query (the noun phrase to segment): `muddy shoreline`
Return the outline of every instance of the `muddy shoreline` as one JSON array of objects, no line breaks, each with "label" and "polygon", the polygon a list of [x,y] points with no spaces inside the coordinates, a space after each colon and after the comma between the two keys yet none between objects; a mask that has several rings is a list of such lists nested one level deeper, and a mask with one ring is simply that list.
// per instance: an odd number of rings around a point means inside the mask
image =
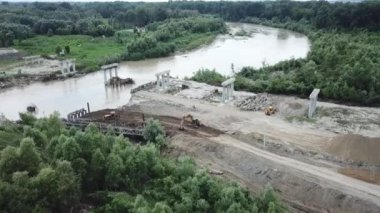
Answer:
[{"label": "muddy shoreline", "polygon": [[77,78],[82,76],[86,74],[81,74],[77,73],[72,75],[62,76],[58,74],[54,73],[50,73],[48,74],[26,74],[7,76],[0,77],[0,92],[2,92],[8,89],[10,89],[14,87],[23,87],[35,82],[49,82],[68,79],[69,78]]}]

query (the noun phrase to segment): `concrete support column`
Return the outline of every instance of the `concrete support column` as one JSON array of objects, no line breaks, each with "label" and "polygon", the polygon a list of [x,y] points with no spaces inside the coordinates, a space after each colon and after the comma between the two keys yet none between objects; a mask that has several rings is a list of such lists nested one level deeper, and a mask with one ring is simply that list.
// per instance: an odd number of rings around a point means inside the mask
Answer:
[{"label": "concrete support column", "polygon": [[160,86],[159,77],[157,74],[156,79],[156,88],[159,88]]},{"label": "concrete support column", "polygon": [[225,87],[223,87],[222,96],[222,101],[225,102],[227,97],[227,88]]},{"label": "concrete support column", "polygon": [[314,112],[315,112],[317,105],[318,93],[319,95],[320,89],[314,89],[312,93],[310,94],[309,99],[310,99],[309,104],[308,117],[311,118],[312,118]]},{"label": "concrete support column", "polygon": [[233,98],[234,84],[235,78],[231,78],[223,82],[222,83],[223,89],[222,98],[223,102],[227,101]]},{"label": "concrete support column", "polygon": [[115,67],[115,76],[118,77],[118,69],[119,68]]},{"label": "concrete support column", "polygon": [[157,81],[156,88],[159,89],[165,89],[167,88],[169,84],[170,70],[166,70],[168,71],[159,72],[161,73],[156,73],[156,77]]},{"label": "concrete support column", "polygon": [[104,77],[104,83],[106,86],[107,82],[107,79],[106,70],[103,69]]}]

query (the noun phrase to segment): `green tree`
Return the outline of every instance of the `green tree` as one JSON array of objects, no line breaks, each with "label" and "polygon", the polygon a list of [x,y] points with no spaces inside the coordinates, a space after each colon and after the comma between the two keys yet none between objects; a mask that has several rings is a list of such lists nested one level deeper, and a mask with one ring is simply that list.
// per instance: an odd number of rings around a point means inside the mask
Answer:
[{"label": "green tree", "polygon": [[39,164],[41,163],[41,159],[40,155],[35,146],[33,139],[29,138],[25,138],[21,141],[20,146],[17,151],[18,160],[17,167],[18,171],[26,171],[31,175],[36,175],[39,170]]},{"label": "green tree", "polygon": [[165,133],[164,129],[158,120],[150,119],[147,120],[143,133],[144,139],[149,142],[155,143],[156,142],[156,138],[160,135],[164,137]]},{"label": "green tree", "polygon": [[122,159],[117,155],[111,153],[107,158],[106,168],[105,184],[107,188],[114,189],[121,187],[124,183],[123,177],[124,167]]},{"label": "green tree", "polygon": [[104,156],[100,150],[101,149],[96,149],[92,156],[91,160],[90,169],[90,173],[89,171],[91,181],[90,182],[91,188],[95,189],[96,190],[102,189],[103,185],[104,187],[105,175],[105,167],[106,161]]},{"label": "green tree", "polygon": [[70,54],[70,46],[66,45],[65,48],[65,52],[66,54]]},{"label": "green tree", "polygon": [[59,55],[61,53],[62,49],[60,46],[56,46],[55,51],[56,54]]}]

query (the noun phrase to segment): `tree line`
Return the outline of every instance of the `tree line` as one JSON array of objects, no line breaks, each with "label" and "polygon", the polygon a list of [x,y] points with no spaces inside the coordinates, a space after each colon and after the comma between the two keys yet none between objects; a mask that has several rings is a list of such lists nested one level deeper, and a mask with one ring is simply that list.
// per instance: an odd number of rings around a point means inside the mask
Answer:
[{"label": "tree line", "polygon": [[123,60],[138,60],[146,58],[153,58],[167,56],[175,52],[176,50],[181,49],[191,42],[192,37],[183,41],[184,38],[188,38],[189,36],[200,35],[200,40],[206,34],[216,35],[226,31],[226,27],[223,20],[210,17],[190,17],[192,18],[170,19],[160,22],[155,22],[150,24],[145,27],[145,31],[141,32],[134,32],[134,35],[124,31],[116,34],[119,42],[126,44],[126,52],[122,55]]},{"label": "tree line", "polygon": [[148,120],[144,132],[144,140],[139,144],[133,143],[123,136],[116,136],[111,130],[104,134],[99,131],[92,123],[83,131],[74,128],[66,129],[57,114],[44,118],[39,119],[27,114],[21,114],[21,120],[19,124],[11,123],[3,123],[0,128],[0,209],[4,212],[76,212],[85,209],[95,212],[269,212],[273,213],[286,211],[285,207],[281,202],[273,189],[269,188],[257,197],[253,197],[247,190],[237,185],[208,175],[206,171],[197,169],[191,158],[182,156],[177,159],[170,159],[159,154],[167,142],[164,129],[157,120]]},{"label": "tree line", "polygon": [[284,22],[291,20],[294,21],[305,21],[319,29],[334,29],[339,28],[344,29],[361,28],[371,30],[380,30],[380,1],[364,1],[359,3],[341,2],[331,3],[327,1],[305,1],[307,2],[284,0],[277,1],[249,2],[233,2],[225,1],[213,2],[191,1],[180,2],[174,1],[168,4],[169,8],[192,10],[205,14],[217,14],[226,20],[233,21],[242,21],[248,17],[254,17],[262,19]]},{"label": "tree line", "polygon": [[153,22],[160,21],[170,18],[183,18],[198,15],[198,13],[194,11],[170,9],[160,4],[128,3],[117,2],[113,3],[49,3],[45,2],[23,3],[13,3],[3,2],[0,6],[0,36],[2,46],[8,46],[12,45],[14,39],[26,39],[34,34],[45,35],[58,35],[81,34],[95,36],[112,36],[118,30],[126,28],[141,27]]}]

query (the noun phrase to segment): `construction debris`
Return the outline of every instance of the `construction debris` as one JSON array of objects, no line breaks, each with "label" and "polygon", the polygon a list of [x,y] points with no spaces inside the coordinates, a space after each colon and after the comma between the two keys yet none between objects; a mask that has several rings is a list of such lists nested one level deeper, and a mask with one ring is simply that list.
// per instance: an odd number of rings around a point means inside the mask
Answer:
[{"label": "construction debris", "polygon": [[116,86],[121,86],[130,84],[134,84],[134,80],[131,78],[127,78],[123,79],[117,76],[115,77],[110,78],[108,82],[107,81],[107,85]]},{"label": "construction debris", "polygon": [[270,100],[266,94],[258,94],[256,95],[247,97],[241,101],[236,102],[236,106],[242,110],[251,111],[261,111],[273,105],[272,101]]}]

